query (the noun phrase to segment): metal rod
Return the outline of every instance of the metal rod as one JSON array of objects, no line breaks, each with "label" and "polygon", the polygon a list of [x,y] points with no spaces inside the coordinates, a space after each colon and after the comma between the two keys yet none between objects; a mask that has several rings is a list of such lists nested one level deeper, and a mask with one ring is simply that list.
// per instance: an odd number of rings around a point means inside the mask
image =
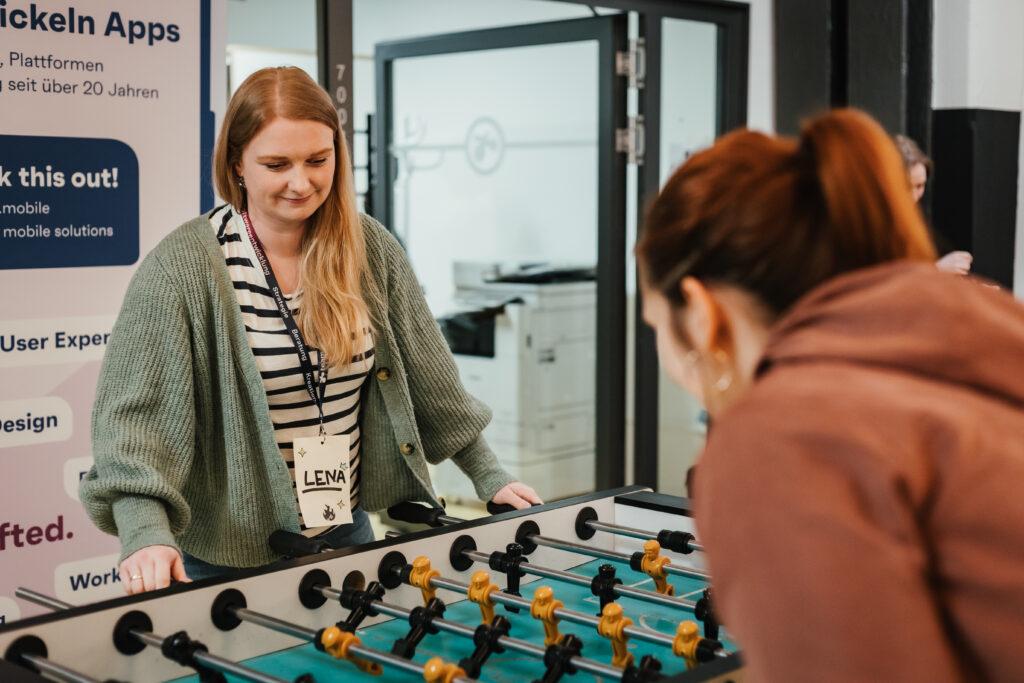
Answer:
[{"label": "metal rod", "polygon": [[[222,673],[228,673],[254,683],[290,683],[284,679],[255,670],[233,661],[208,652],[196,651],[193,658],[200,664],[208,668],[216,670]],[[130,633],[148,646],[161,650],[165,637],[145,631],[133,629]]]},{"label": "metal rod", "polygon": [[[618,585],[614,590],[617,595],[636,599],[652,603],[693,612],[697,609],[695,602],[629,586]],[[575,573],[538,566],[528,562],[520,564],[520,569],[524,572],[531,575],[560,580],[589,588],[593,582],[586,577]],[[477,562],[489,563],[489,555],[476,551],[463,551],[465,556]]]},{"label": "metal rod", "polygon": [[[572,542],[531,534],[526,537],[538,545],[584,554],[589,556],[615,560],[628,563],[631,558],[631,554],[615,551],[611,551],[592,547]],[[684,577],[710,581],[711,577],[709,573],[701,570],[685,568],[670,564],[663,567],[667,573]]]},{"label": "metal rod", "polygon": [[86,675],[67,668],[44,657],[31,654],[22,654],[20,658],[29,663],[40,672],[66,683],[101,683],[101,681]]},{"label": "metal rod", "polygon": [[[622,676],[621,670],[584,657],[573,657],[570,662],[580,670],[589,672],[595,675],[614,680],[620,680]],[[536,657],[543,660],[546,650],[540,646],[509,636],[502,636],[498,641],[503,647]],[[436,618],[431,622],[440,630],[449,632],[473,640],[475,633],[474,628],[461,623],[440,618]],[[399,606],[381,601],[373,601],[373,608],[382,614],[402,619],[407,619],[412,610]],[[334,587],[316,587],[320,593],[330,599],[337,599],[342,592]]]},{"label": "metal rod", "polygon": [[146,645],[152,647],[161,648],[165,638],[149,632],[136,629],[134,629],[129,632]]},{"label": "metal rod", "polygon": [[274,617],[250,610],[246,608],[233,608],[229,611],[239,619],[288,635],[304,640],[315,642],[319,631],[296,624],[278,619]]},{"label": "metal rod", "polygon": [[[657,534],[649,531],[595,520],[587,520],[587,526],[594,529],[645,540],[657,540]],[[537,539],[562,543],[568,546],[577,546],[579,552],[584,552],[583,547],[594,551],[593,556],[611,559],[629,559],[628,555],[609,551],[602,551],[573,543],[531,534],[525,537],[541,545],[550,545],[545,543],[540,543]],[[436,519],[446,525],[461,523],[466,520],[445,515],[441,515]],[[676,573],[681,576],[688,576],[692,578],[699,578],[710,579],[710,575],[693,569],[701,575],[682,573],[685,569],[677,572],[670,571],[669,573]],[[705,548],[702,544],[696,541],[689,541],[688,546],[695,551],[704,552]],[[608,554],[595,554],[600,552],[604,552]]]},{"label": "metal rod", "polygon": [[[674,643],[674,637],[646,628],[634,626],[627,626],[623,631],[631,637],[671,647]],[[565,621],[596,627],[600,621],[599,617],[563,608],[559,608],[554,611],[555,616]],[[529,610],[532,604],[530,600],[518,596],[514,596],[499,590],[490,594],[491,600],[497,603],[522,608]],[[436,577],[431,579],[431,583],[434,587],[465,593],[468,589],[468,585],[454,580]]]},{"label": "metal rod", "polygon": [[50,596],[22,587],[18,587],[15,591],[15,596],[25,600],[52,610],[57,611],[71,609],[73,605]]},{"label": "metal rod", "polygon": [[[229,673],[255,683],[289,683],[284,679],[268,675],[235,662],[207,652],[196,652],[194,656],[199,663],[223,673]],[[56,611],[60,611],[72,608],[70,604],[38,592],[18,587],[15,592],[16,596]],[[146,645],[161,650],[165,638],[147,631],[134,629],[129,632]],[[80,678],[62,679],[73,681],[95,681],[86,677]],[[56,664],[44,659],[51,667],[64,668]]]},{"label": "metal rod", "polygon": [[[230,611],[241,620],[259,625],[272,630],[312,642],[316,641],[319,631],[311,629],[245,608],[232,608]],[[351,645],[348,650],[353,654],[364,659],[391,666],[423,677],[423,666],[389,653],[359,645]],[[331,587],[320,587],[320,593],[336,597],[342,592]],[[456,677],[455,681],[465,681],[471,683],[468,679]]]},{"label": "metal rod", "polygon": [[[582,576],[558,570],[541,567],[525,561],[520,565],[521,570],[528,574],[549,578],[557,578],[572,583],[583,586],[589,586],[591,581]],[[465,550],[462,554],[469,559],[482,564],[489,564],[490,558],[489,554],[474,550]]]},{"label": "metal rod", "polygon": [[596,520],[589,520],[585,523],[589,528],[600,531],[646,540],[657,539],[657,534],[645,530],[622,526],[603,522]]},{"label": "metal rod", "polygon": [[683,610],[694,614],[696,610],[696,602],[684,598],[671,596],[636,588],[631,586],[620,585],[615,588],[616,593],[624,597],[628,597],[655,604]]},{"label": "metal rod", "polygon": [[393,667],[416,675],[422,678],[423,672],[423,666],[409,660],[377,650],[365,647],[361,645],[351,645],[348,651],[359,657],[382,664],[386,664]]},{"label": "metal rod", "polygon": [[[600,531],[646,540],[657,540],[658,533],[645,530],[599,521],[601,520],[589,520],[585,523],[589,528]],[[694,539],[687,544],[691,550],[703,552],[705,547]]]}]

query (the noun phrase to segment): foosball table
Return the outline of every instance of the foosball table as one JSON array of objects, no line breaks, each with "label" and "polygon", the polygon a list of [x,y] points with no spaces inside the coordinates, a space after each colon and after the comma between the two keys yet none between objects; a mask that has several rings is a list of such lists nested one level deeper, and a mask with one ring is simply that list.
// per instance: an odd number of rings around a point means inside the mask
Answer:
[{"label": "foosball table", "polygon": [[25,587],[17,596],[47,606],[54,612],[0,626],[0,681],[252,681],[264,683],[358,680],[451,682],[477,680],[553,683],[567,677],[640,683],[742,682],[743,668],[736,646],[716,619],[710,583],[685,499],[657,494],[639,487],[627,487],[469,521],[450,517],[444,510],[407,502],[388,510],[395,519],[426,524],[427,529],[350,548],[327,550],[315,541],[281,532],[272,544],[293,559],[223,577],[176,585],[162,591],[73,607]]}]

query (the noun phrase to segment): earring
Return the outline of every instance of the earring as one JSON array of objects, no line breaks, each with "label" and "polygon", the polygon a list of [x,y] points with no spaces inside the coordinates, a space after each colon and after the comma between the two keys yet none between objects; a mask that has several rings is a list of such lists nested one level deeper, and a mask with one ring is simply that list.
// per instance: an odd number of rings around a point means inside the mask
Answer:
[{"label": "earring", "polygon": [[246,189],[244,178],[244,177],[239,176],[238,179],[238,184],[241,189]]},{"label": "earring", "polygon": [[[726,368],[718,379],[714,382],[714,387],[717,391],[722,392],[726,391],[731,385],[733,381],[733,376],[732,371]],[[719,363],[724,365],[728,361],[728,357],[722,349],[717,349],[714,354],[716,359]]]}]

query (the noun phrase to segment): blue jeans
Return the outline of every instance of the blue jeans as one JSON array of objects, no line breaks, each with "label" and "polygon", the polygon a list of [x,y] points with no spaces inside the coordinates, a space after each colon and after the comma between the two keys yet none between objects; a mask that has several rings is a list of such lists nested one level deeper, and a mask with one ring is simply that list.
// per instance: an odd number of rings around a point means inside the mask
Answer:
[{"label": "blue jeans", "polygon": [[[363,509],[359,508],[352,511],[353,523],[340,525],[317,537],[325,541],[334,548],[340,548],[373,542],[375,538],[368,514]],[[238,569],[234,567],[216,565],[206,562],[182,551],[183,564],[187,575],[191,580],[197,580],[224,575]]]}]

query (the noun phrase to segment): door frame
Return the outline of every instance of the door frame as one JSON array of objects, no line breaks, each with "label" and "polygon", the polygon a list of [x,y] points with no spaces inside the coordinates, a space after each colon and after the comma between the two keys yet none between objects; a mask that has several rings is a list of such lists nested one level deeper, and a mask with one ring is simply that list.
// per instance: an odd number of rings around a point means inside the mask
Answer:
[{"label": "door frame", "polygon": [[[716,24],[718,34],[718,114],[716,136],[747,123],[749,39],[749,5],[744,3],[708,2],[685,2],[657,0],[635,0],[630,4],[641,13],[640,28],[648,54],[647,83],[639,98],[639,107],[647,128],[648,147],[644,166],[639,174],[638,231],[642,228],[646,203],[660,190],[660,138],[662,55],[662,19],[682,19]],[[659,465],[659,387],[660,369],[653,330],[643,322],[641,313],[643,303],[638,273],[636,288],[634,387],[633,482],[657,489]]]},{"label": "door frame", "polygon": [[377,218],[390,229],[393,224],[395,164],[389,146],[393,131],[393,65],[397,59],[572,42],[597,41],[599,63],[597,153],[597,320],[595,376],[596,395],[595,418],[595,485],[599,490],[622,486],[625,478],[626,314],[626,156],[616,151],[616,130],[626,128],[627,79],[615,73],[616,54],[627,48],[627,17],[623,14],[441,34],[421,38],[380,43],[375,48],[377,116],[373,189]]},{"label": "door frame", "polygon": [[[717,27],[718,71],[717,135],[747,124],[750,4],[723,0],[601,0],[600,6],[639,13],[639,35],[643,39],[646,52],[646,69],[645,84],[638,95],[638,113],[643,116],[647,143],[643,163],[638,172],[637,226],[642,229],[647,202],[660,190],[660,143],[662,48],[662,19],[679,19],[710,23]],[[633,419],[633,483],[657,488],[659,463],[659,368],[654,333],[641,319],[642,299],[639,280],[636,286]],[[587,5],[595,4],[587,0],[550,0]]]}]

